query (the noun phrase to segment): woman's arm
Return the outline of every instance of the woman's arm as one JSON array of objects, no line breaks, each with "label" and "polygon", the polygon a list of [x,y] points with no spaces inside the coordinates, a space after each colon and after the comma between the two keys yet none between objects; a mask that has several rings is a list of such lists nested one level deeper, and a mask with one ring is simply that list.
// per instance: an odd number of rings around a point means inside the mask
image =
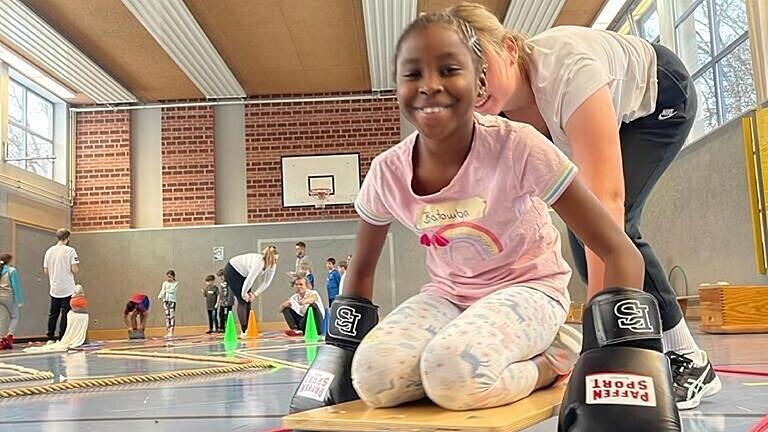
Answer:
[{"label": "woman's arm", "polygon": [[[583,104],[572,113],[564,128],[572,150],[573,161],[579,167],[579,178],[605,208],[615,224],[623,230],[624,224],[624,203],[625,195],[623,167],[619,134],[613,102],[607,86],[604,86],[585,100]],[[603,283],[605,268],[599,257],[589,248],[585,248],[589,280],[589,291],[596,292],[604,287]]]},{"label": "woman's arm", "polygon": [[372,299],[375,270],[389,230],[389,225],[378,226],[370,224],[360,219],[358,226],[356,237],[356,245],[354,255],[355,259],[354,264],[350,266],[344,282],[344,290],[340,295],[360,297],[368,299]]},{"label": "woman's arm", "polygon": [[642,256],[620,227],[613,222],[609,213],[577,177],[552,206],[572,231],[601,259],[605,266],[604,278],[597,283],[590,283],[587,292],[587,301],[605,287],[612,286],[641,289],[643,285],[644,275],[644,262]]},{"label": "woman's arm", "polygon": [[243,298],[247,298],[246,294],[250,292],[252,287],[255,283],[258,276],[264,269],[265,264],[262,256],[259,254],[259,258],[257,262],[253,263],[253,265],[248,267],[248,273],[243,283],[241,291],[241,295]]},{"label": "woman's arm", "polygon": [[277,264],[269,268],[264,270],[264,279],[262,283],[252,295],[257,296],[262,292],[266,290],[270,285],[273,279],[276,272],[276,268]]}]

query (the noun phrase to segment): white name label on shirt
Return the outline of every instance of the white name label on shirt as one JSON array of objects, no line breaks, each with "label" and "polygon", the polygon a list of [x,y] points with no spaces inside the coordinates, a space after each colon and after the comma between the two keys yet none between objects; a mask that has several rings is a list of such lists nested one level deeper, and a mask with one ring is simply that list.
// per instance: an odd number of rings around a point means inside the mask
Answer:
[{"label": "white name label on shirt", "polygon": [[417,229],[423,229],[451,224],[479,219],[483,217],[485,213],[487,205],[485,199],[478,197],[457,201],[452,201],[435,204],[425,205],[421,210],[416,225]]}]

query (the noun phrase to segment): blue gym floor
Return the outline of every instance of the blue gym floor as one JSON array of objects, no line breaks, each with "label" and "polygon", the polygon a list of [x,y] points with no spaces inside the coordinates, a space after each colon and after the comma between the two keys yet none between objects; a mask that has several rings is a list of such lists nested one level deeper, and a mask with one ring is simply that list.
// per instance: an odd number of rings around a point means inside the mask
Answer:
[{"label": "blue gym floor", "polygon": [[[282,416],[286,414],[291,396],[303,374],[311,348],[307,348],[300,338],[288,338],[268,332],[256,341],[242,341],[235,352],[225,353],[221,340],[206,336],[175,339],[167,342],[159,339],[137,342],[119,341],[93,345],[82,351],[65,354],[26,354],[20,351],[27,345],[19,345],[16,350],[0,355],[0,362],[55,373],[55,381],[143,374],[218,366],[223,365],[197,361],[99,356],[100,348],[126,349],[130,351],[174,353],[258,359],[272,362],[276,368],[151,383],[89,389],[0,400],[0,431],[29,432],[36,431],[77,432],[88,431],[130,432],[143,431],[264,431],[279,427]],[[713,399],[706,400],[699,408],[681,413],[686,431],[748,431],[768,413],[768,376],[720,374],[724,390]],[[768,335],[717,335],[697,334],[697,339],[710,354],[714,364],[768,373]],[[527,430],[540,432],[557,430],[555,420],[551,419]],[[42,385],[49,382],[0,384],[0,389]],[[18,375],[15,371],[0,370],[0,377]]]}]

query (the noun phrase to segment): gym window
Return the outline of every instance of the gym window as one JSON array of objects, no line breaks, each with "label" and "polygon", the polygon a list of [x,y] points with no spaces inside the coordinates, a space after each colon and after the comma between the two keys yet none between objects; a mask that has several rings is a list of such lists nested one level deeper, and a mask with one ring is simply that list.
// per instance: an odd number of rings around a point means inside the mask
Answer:
[{"label": "gym window", "polygon": [[8,137],[4,157],[6,162],[46,178],[53,180],[54,176],[54,103],[14,79],[10,79],[8,90]]},{"label": "gym window", "polygon": [[748,24],[745,0],[674,0],[674,20],[676,51],[692,74],[699,98],[699,112],[692,134],[693,138],[700,137],[755,106],[756,102],[756,94],[752,66],[752,59],[748,36]]},{"label": "gym window", "polygon": [[[633,34],[655,43],[662,43],[674,50],[683,61],[691,74],[697,90],[699,111],[689,140],[699,138],[732,119],[739,116],[756,105],[756,94],[749,41],[746,0],[668,0],[661,9],[655,0],[634,0],[626,3],[608,28],[621,34]],[[672,37],[672,42],[663,38],[662,33]]]}]

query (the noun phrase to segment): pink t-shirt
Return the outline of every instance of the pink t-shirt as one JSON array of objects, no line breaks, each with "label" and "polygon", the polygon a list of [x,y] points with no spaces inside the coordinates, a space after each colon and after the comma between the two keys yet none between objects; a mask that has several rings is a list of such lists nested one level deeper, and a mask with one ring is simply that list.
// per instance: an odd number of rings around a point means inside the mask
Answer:
[{"label": "pink t-shirt", "polygon": [[499,289],[515,285],[527,286],[541,291],[560,302],[567,311],[571,300],[567,288],[572,271],[562,256],[559,233],[552,223],[547,206],[556,201],[576,176],[577,168],[558,149],[531,126],[494,116],[476,115],[474,137],[471,149],[461,168],[448,186],[433,195],[418,196],[410,189],[413,172],[412,152],[418,136],[416,132],[374,159],[355,203],[356,211],[362,219],[373,225],[385,225],[397,220],[417,234],[416,241],[427,247],[426,264],[431,281],[422,288],[422,292],[431,292],[460,305],[467,306]]}]

